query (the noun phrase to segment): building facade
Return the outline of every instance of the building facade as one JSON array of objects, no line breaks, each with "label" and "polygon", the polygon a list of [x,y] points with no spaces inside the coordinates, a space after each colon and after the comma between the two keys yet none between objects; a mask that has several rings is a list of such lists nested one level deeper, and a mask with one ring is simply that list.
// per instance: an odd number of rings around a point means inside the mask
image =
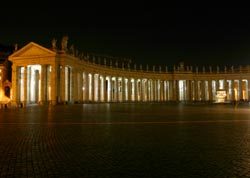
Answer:
[{"label": "building facade", "polygon": [[8,59],[8,56],[14,52],[14,46],[8,45],[9,46],[0,44],[0,102],[1,108],[3,104],[7,104],[10,100],[11,80],[11,63]]},{"label": "building facade", "polygon": [[168,102],[172,101],[183,102],[229,102],[250,99],[250,66],[242,66],[225,68],[207,66],[201,69],[197,67],[186,66],[182,62],[170,69],[168,66],[152,66],[152,67],[133,64],[129,61],[120,61],[103,56],[95,56],[80,54],[72,46],[68,49],[66,36],[61,40],[61,47],[57,47],[56,40],[52,40],[52,47],[49,49],[33,42],[31,42],[20,49],[11,54],[8,59],[12,62],[12,73],[10,98],[11,100],[11,106],[25,106],[33,103],[42,104],[50,104],[54,105],[58,104],[75,103],[106,102]]}]

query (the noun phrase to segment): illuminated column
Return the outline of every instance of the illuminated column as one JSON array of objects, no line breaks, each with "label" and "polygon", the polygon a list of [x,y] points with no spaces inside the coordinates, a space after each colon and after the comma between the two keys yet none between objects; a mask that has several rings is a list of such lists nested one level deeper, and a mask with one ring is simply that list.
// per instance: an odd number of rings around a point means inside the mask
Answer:
[{"label": "illuminated column", "polygon": [[126,100],[126,81],[124,77],[122,77],[122,102],[125,102]]},{"label": "illuminated column", "polygon": [[145,100],[147,103],[148,99],[148,81],[149,80],[145,79],[144,84],[144,91],[143,96],[145,96],[144,102]]},{"label": "illuminated column", "polygon": [[[52,105],[56,105],[56,100],[57,92],[56,94],[57,90],[57,71],[56,64],[52,64],[54,65],[51,65],[51,73],[50,77],[51,77],[50,81],[51,93],[51,103]],[[63,86],[65,87],[65,82]]]},{"label": "illuminated column", "polygon": [[185,99],[186,101],[190,101],[190,80],[186,80],[186,89],[185,94],[186,92],[185,96],[186,95]]},{"label": "illuminated column", "polygon": [[139,102],[143,101],[142,100],[142,79],[138,79],[137,82],[137,89],[138,87],[137,92],[137,97]]},{"label": "illuminated column", "polygon": [[153,78],[151,81],[151,101],[156,101],[156,94],[155,85],[155,81]]},{"label": "illuminated column", "polygon": [[46,69],[46,65],[41,65],[41,75],[40,73],[41,77],[40,79],[41,81],[40,95],[39,99],[40,98],[39,104],[43,105],[45,100],[45,77]]},{"label": "illuminated column", "polygon": [[24,81],[23,85],[24,89],[24,94],[23,92],[24,96],[23,98],[24,98],[23,102],[23,106],[26,106],[27,104],[27,66],[25,66],[24,69]]},{"label": "illuminated column", "polygon": [[[216,80],[216,91],[220,90],[219,89],[219,80]],[[217,93],[216,92],[216,94],[217,94]]]},{"label": "illuminated column", "polygon": [[150,94],[151,88],[150,81],[152,80],[148,79],[147,80],[147,86],[146,90],[147,94],[147,100],[150,101],[151,101],[151,92]]},{"label": "illuminated column", "polygon": [[165,82],[164,95],[165,95],[164,98],[165,96],[164,100],[167,101],[168,101],[168,94],[169,90],[168,86],[169,88],[168,81],[168,80],[163,81]]},{"label": "illuminated column", "polygon": [[128,77],[127,89],[129,90],[127,90],[128,94],[128,101],[131,102],[131,79],[132,78]]},{"label": "illuminated column", "polygon": [[73,92],[74,90],[74,102],[78,103],[79,101],[79,89],[80,85],[79,76],[78,70],[74,65],[75,69],[74,67],[73,72],[74,80],[73,78],[74,83],[73,88],[74,86],[73,90],[74,88]]},{"label": "illuminated column", "polygon": [[91,83],[90,81],[91,85],[91,102],[94,102],[94,98],[95,94],[94,96],[95,92],[95,76],[93,73],[91,76]]},{"label": "illuminated column", "polygon": [[198,84],[197,80],[194,80],[193,83],[193,93],[194,97],[193,95],[195,101],[197,101],[198,92],[197,88],[198,90]]},{"label": "illuminated column", "polygon": [[160,101],[163,101],[164,99],[164,92],[163,94],[164,90],[163,80],[158,81],[160,82]]},{"label": "illuminated column", "polygon": [[85,75],[85,102],[89,102],[89,86],[90,88],[89,84],[90,86],[89,79],[89,73],[86,72]]},{"label": "illuminated column", "polygon": [[179,80],[175,80],[175,101],[180,101],[180,96],[179,98],[180,94],[179,85]]},{"label": "illuminated column", "polygon": [[226,100],[229,100],[230,96],[229,98],[229,85],[227,80],[224,80],[224,89],[226,92]]},{"label": "illuminated column", "polygon": [[166,80],[162,80],[163,84],[163,101],[166,101]]},{"label": "illuminated column", "polygon": [[239,79],[239,93],[238,97],[239,95],[239,100],[243,99],[242,98],[242,79]]},{"label": "illuminated column", "polygon": [[119,78],[117,77],[115,77],[115,101],[118,102],[119,100]]},{"label": "illuminated column", "polygon": [[160,97],[160,93],[161,95],[160,90],[160,81],[159,78],[156,82],[157,98],[158,103],[159,102],[161,98]]},{"label": "illuminated column", "polygon": [[244,91],[245,95],[244,93],[244,99],[243,97],[244,100],[248,100],[248,88],[249,90],[248,85],[248,80],[244,80]]},{"label": "illuminated column", "polygon": [[109,81],[109,89],[108,94],[109,92],[109,101],[112,102],[113,102],[113,85],[112,76],[110,76]]},{"label": "illuminated column", "polygon": [[136,77],[134,80],[134,99],[137,103],[138,99],[138,80]]},{"label": "illuminated column", "polygon": [[153,82],[154,88],[153,86],[154,90],[153,89],[154,92],[154,101],[158,101],[158,90],[157,83],[158,85],[157,80],[153,80],[154,84]]},{"label": "illuminated column", "polygon": [[17,79],[18,80],[17,72],[18,70],[16,65],[14,63],[12,66],[12,81],[11,96],[11,105],[12,107],[16,107],[17,105],[17,94],[18,88],[16,87],[18,87],[17,83],[18,83]]},{"label": "illuminated column", "polygon": [[201,100],[204,101],[205,101],[205,81],[203,80],[201,80],[200,83],[201,96]]},{"label": "illuminated column", "polygon": [[70,92],[70,97],[71,95],[70,99],[71,100],[69,101],[74,103],[76,100],[76,71],[75,66],[72,66],[70,71],[71,75],[70,74],[71,78],[70,76],[71,80],[71,82],[70,89],[71,87]]},{"label": "illuminated column", "polygon": [[173,80],[169,80],[168,82],[169,86],[168,97],[169,101],[172,101],[173,99]]},{"label": "illuminated column", "polygon": [[[60,91],[60,102],[65,103],[65,67],[66,66],[62,65],[60,67],[60,78],[61,76],[60,80],[61,86],[59,86],[61,90]],[[52,89],[52,86],[51,87]]]},{"label": "illuminated column", "polygon": [[229,95],[228,100],[233,101],[233,92],[232,94],[233,91],[232,84],[233,86],[232,81],[233,80],[228,80],[228,89]]},{"label": "illuminated column", "polygon": [[101,99],[102,93],[102,77],[99,73],[98,80],[98,102],[102,102],[102,97]]},{"label": "illuminated column", "polygon": [[154,81],[152,78],[150,81],[150,101],[154,101],[155,96],[154,92],[155,94],[155,92],[154,88],[155,90],[154,85]]},{"label": "illuminated column", "polygon": [[172,80],[172,97],[173,101],[176,101],[176,80]]},{"label": "illuminated column", "polygon": [[107,102],[107,91],[108,93],[107,86],[106,75],[103,75],[103,86],[104,98],[104,102]]},{"label": "illuminated column", "polygon": [[168,101],[169,101],[173,100],[172,91],[172,80],[168,80],[167,85],[168,83],[167,88],[168,88],[167,95]]},{"label": "illuminated column", "polygon": [[79,69],[78,78],[78,83],[79,81],[78,90],[79,95],[78,99],[81,104],[83,101],[83,89],[84,83],[83,85],[83,81],[82,77],[83,79],[82,73],[84,73],[80,70]]},{"label": "illuminated column", "polygon": [[213,101],[212,88],[212,80],[208,80],[208,88],[209,92],[208,90],[209,96],[209,100],[210,102]]},{"label": "illuminated column", "polygon": [[152,101],[151,96],[152,98],[151,91],[152,91],[151,84],[151,79],[148,79],[147,82],[147,99],[148,101]]},{"label": "illuminated column", "polygon": [[232,99],[233,101],[236,100],[235,93],[235,84],[234,80],[231,80],[232,94]]},{"label": "illuminated column", "polygon": [[82,76],[82,72],[79,68],[78,73],[78,78],[77,76],[78,80],[78,100],[81,104],[83,101],[83,83]]},{"label": "illuminated column", "polygon": [[98,102],[98,89],[99,85],[98,87],[99,79],[99,75],[98,74],[94,74],[93,77],[92,82],[93,80],[93,84],[94,88],[93,86],[94,89],[92,91],[94,92],[92,100],[96,102]]},{"label": "illuminated column", "polygon": [[250,80],[248,78],[247,83],[248,83],[247,87],[248,85],[247,89],[248,87],[247,94],[248,98],[246,99],[250,100]]},{"label": "illuminated column", "polygon": [[196,96],[198,101],[201,101],[202,99],[202,94],[201,96],[202,92],[202,83],[201,85],[202,81],[198,80],[200,81],[197,81],[197,96]]}]

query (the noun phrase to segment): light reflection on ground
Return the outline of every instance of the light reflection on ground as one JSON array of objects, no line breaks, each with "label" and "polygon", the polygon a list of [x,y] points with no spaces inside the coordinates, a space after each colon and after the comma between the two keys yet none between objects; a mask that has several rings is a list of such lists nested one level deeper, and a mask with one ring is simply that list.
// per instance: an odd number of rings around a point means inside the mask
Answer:
[{"label": "light reflection on ground", "polygon": [[129,104],[115,103],[113,104],[95,104],[47,106],[34,106],[12,109],[0,109],[0,177],[117,177],[122,178],[145,177],[221,177],[250,177],[250,106],[219,105],[193,105],[171,104]]}]

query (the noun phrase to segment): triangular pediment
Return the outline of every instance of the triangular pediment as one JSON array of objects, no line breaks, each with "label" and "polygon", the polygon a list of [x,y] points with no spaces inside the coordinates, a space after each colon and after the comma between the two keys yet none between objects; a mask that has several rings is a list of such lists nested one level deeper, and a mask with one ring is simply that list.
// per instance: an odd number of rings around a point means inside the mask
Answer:
[{"label": "triangular pediment", "polygon": [[27,57],[46,56],[55,56],[56,54],[55,52],[49,49],[37,44],[33,42],[31,42],[29,43],[20,49],[15,52],[11,55],[9,57],[10,61],[13,58],[20,57],[25,58],[25,57],[29,58]]}]

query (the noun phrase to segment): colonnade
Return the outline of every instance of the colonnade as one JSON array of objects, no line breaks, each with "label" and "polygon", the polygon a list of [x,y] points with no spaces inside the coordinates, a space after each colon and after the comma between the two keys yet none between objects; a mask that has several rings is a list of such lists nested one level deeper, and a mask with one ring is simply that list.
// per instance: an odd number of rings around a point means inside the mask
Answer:
[{"label": "colonnade", "polygon": [[[43,104],[87,103],[94,102],[167,102],[171,101],[180,102],[206,101],[211,102],[228,102],[240,100],[250,100],[250,75],[249,66],[243,67],[229,71],[209,70],[208,72],[204,70],[200,71],[196,70],[194,72],[190,66],[185,67],[183,63],[181,63],[171,71],[155,71],[143,70],[140,66],[140,70],[121,67],[110,65],[97,63],[74,56],[61,51],[48,51],[49,55],[39,55],[30,57],[22,56],[22,51],[9,57],[12,62],[12,78],[11,99],[13,104],[20,104],[25,105],[34,103]],[[39,48],[45,48],[32,42],[29,47],[26,47],[26,52],[34,47]],[[223,100],[220,100],[221,96]]]}]

